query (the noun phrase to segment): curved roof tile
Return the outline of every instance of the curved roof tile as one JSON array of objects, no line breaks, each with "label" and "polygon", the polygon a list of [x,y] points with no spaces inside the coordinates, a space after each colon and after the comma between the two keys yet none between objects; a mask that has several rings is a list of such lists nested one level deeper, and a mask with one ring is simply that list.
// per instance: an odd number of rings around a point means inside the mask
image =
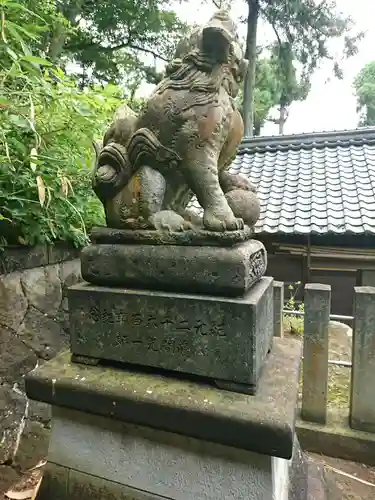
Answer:
[{"label": "curved roof tile", "polygon": [[[242,173],[256,186],[261,205],[261,216],[255,228],[256,233],[322,234],[327,233],[353,233],[357,234],[366,233],[375,234],[375,126],[351,131],[267,137],[245,138],[230,169],[234,173]],[[195,198],[189,206],[200,212],[201,210]]]}]

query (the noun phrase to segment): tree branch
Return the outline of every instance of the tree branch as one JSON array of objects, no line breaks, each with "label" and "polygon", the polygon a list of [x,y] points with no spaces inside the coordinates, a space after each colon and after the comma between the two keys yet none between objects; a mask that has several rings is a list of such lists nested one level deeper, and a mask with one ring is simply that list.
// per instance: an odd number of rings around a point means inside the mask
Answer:
[{"label": "tree branch", "polygon": [[169,62],[169,60],[163,56],[150,49],[138,46],[133,44],[129,41],[123,43],[115,46],[103,46],[97,43],[93,42],[80,45],[68,45],[67,49],[71,51],[80,50],[85,50],[91,48],[97,47],[100,51],[105,52],[114,52],[122,49],[127,48],[146,53],[152,55],[152,56],[165,62]]},{"label": "tree branch", "polygon": [[159,54],[150,49],[140,47],[132,44],[128,44],[127,47],[132,49],[153,55],[154,57],[159,59],[165,62],[169,62],[169,60],[163,56],[162,56]]},{"label": "tree branch", "polygon": [[271,26],[277,38],[280,47],[282,44],[279,34],[274,23],[264,9],[263,10],[261,7],[260,12],[265,18]]}]

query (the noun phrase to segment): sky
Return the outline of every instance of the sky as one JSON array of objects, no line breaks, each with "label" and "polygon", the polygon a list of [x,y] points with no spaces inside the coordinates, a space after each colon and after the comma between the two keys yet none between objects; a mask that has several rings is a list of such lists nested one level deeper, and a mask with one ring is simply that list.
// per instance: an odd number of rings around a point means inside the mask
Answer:
[{"label": "sky", "polygon": [[[375,59],[375,28],[373,10],[369,5],[375,0],[336,0],[338,10],[352,17],[356,24],[356,30],[365,32],[365,36],[359,45],[359,51],[357,55],[342,62],[341,67],[344,72],[344,78],[340,81],[332,76],[332,64],[327,63],[322,65],[313,75],[311,92],[304,102],[293,103],[289,111],[289,117],[285,125],[284,133],[289,134],[335,130],[352,129],[357,126],[358,118],[356,111],[356,101],[352,85],[355,77],[365,64]],[[213,3],[207,2],[203,4],[198,0],[191,0],[187,3],[177,3],[174,9],[183,20],[189,23],[196,23],[201,24],[209,19],[212,14],[216,9]],[[261,22],[259,26],[257,45],[264,45],[273,40],[270,28]],[[242,0],[233,2],[232,14],[234,19],[246,16],[246,3]],[[277,126],[269,122],[262,131],[262,135],[277,135]],[[245,37],[245,25],[238,24],[240,36]],[[148,93],[149,89],[144,87],[141,94]],[[340,44],[334,45],[337,49]]]}]

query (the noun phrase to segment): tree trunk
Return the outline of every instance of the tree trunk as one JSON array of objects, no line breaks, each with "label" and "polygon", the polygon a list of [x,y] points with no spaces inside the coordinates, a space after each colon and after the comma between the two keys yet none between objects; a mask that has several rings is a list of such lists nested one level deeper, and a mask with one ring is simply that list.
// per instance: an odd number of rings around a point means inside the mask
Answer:
[{"label": "tree trunk", "polygon": [[283,135],[284,133],[284,126],[288,117],[287,108],[285,105],[281,104],[280,107],[280,113],[278,122],[279,128],[279,135]]},{"label": "tree trunk", "polygon": [[247,23],[246,57],[248,60],[248,66],[244,83],[244,129],[245,137],[249,137],[253,135],[254,107],[254,91],[255,79],[256,57],[257,52],[256,47],[257,29],[259,13],[259,0],[248,0],[248,5],[249,9]]},{"label": "tree trunk", "polygon": [[261,124],[259,122],[255,122],[253,128],[253,136],[259,136],[261,132]]}]

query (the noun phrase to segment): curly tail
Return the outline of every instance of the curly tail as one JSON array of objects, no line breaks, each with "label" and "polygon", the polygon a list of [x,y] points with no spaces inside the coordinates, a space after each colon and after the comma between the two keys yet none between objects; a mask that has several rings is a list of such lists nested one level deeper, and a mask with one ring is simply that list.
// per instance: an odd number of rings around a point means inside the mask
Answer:
[{"label": "curly tail", "polygon": [[152,131],[147,128],[139,128],[132,136],[128,144],[127,149],[129,159],[135,170],[136,170],[143,165],[147,165],[161,172],[166,168],[173,165],[174,162],[180,162],[180,157],[174,151],[163,146]]},{"label": "curly tail", "polygon": [[126,148],[117,142],[110,142],[100,150],[97,144],[94,147],[97,155],[97,159],[94,170],[92,182],[93,190],[102,202],[111,199],[119,193],[140,167],[146,165],[156,169],[162,173],[167,168],[173,168],[181,159],[174,151],[164,147],[156,137],[153,132],[146,128],[140,128],[131,137]]},{"label": "curly tail", "polygon": [[95,148],[97,156],[92,181],[92,186],[95,193],[102,202],[114,198],[129,181],[132,175],[132,170],[125,147],[117,143],[113,142],[108,144],[99,151]]}]

